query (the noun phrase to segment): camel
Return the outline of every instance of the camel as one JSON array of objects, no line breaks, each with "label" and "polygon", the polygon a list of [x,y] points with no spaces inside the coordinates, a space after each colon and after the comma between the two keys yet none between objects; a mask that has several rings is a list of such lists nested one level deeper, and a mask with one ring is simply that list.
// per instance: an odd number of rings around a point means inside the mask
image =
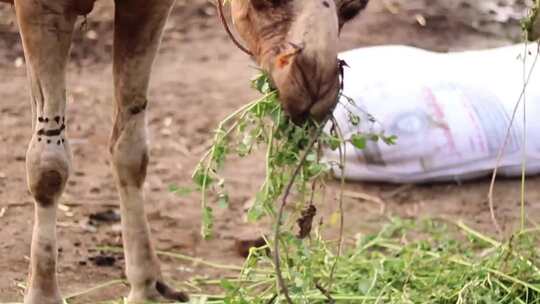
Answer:
[{"label": "camel", "polygon": [[[75,22],[78,16],[90,14],[96,0],[0,0],[14,5],[23,45],[30,88],[33,130],[26,156],[27,183],[35,204],[35,217],[31,246],[30,269],[24,304],[61,304],[62,299],[57,280],[56,210],[72,168],[66,111],[66,68]],[[188,295],[175,291],[163,282],[159,261],[152,245],[149,226],[145,213],[143,187],[149,162],[146,125],[146,113],[148,106],[147,92],[152,68],[166,21],[175,0],[115,0],[115,24],[113,65],[115,110],[113,128],[109,147],[115,179],[120,196],[121,222],[126,265],[126,276],[130,286],[127,303],[141,303],[160,298],[184,302],[188,300]],[[337,42],[341,27],[366,6],[368,0],[233,0],[230,7],[235,26],[255,61],[268,72],[280,93],[283,106],[293,119],[300,120],[308,116],[320,118],[332,110],[336,102],[339,89],[339,67],[337,57]]]}]

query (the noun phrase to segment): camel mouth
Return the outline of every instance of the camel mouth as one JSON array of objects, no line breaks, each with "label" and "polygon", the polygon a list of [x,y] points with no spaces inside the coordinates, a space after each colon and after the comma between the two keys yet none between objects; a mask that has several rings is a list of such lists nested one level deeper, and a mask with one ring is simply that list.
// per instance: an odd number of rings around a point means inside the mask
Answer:
[{"label": "camel mouth", "polygon": [[288,42],[285,49],[271,58],[271,64],[267,64],[269,67],[268,71],[273,82],[279,93],[281,103],[284,109],[294,122],[301,123],[310,118],[320,122],[329,116],[337,104],[340,88],[340,81],[339,62],[336,53],[331,52],[324,54],[317,52],[310,51],[309,46],[303,43],[294,43]]}]

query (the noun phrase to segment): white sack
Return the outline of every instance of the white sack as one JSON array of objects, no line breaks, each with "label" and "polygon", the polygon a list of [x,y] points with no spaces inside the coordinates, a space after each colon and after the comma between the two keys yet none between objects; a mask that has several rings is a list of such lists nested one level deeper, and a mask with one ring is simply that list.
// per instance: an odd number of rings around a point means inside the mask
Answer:
[{"label": "white sack", "polygon": [[[512,113],[523,88],[523,64],[524,44],[491,50],[441,54],[404,46],[387,46],[358,49],[343,53],[340,57],[351,67],[346,69],[344,93],[355,101],[355,107],[343,99],[334,113],[346,138],[360,130],[367,132],[385,130],[386,134],[398,136],[397,145],[389,146],[381,142],[369,142],[365,150],[359,150],[350,144],[346,144],[346,163],[345,176],[351,180],[409,183],[437,181],[464,180],[489,174],[495,166],[498,151],[503,144]],[[540,80],[534,72],[526,95],[527,117],[527,137],[526,150],[528,175],[540,173]],[[520,106],[512,128],[500,169],[501,175],[514,176],[521,174],[523,138],[523,112]],[[527,72],[535,59],[538,46],[530,44],[527,59]],[[359,127],[350,124],[348,110],[363,118]],[[338,160],[339,152],[327,150],[324,155],[331,160]],[[365,113],[369,113],[377,119],[377,123],[370,123]],[[335,175],[340,176],[340,169],[335,169]]]}]

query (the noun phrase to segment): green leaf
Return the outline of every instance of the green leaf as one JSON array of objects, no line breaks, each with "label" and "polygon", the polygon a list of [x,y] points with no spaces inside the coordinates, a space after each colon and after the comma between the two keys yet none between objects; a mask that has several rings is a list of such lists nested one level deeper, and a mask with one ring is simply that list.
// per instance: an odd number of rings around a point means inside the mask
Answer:
[{"label": "green leaf", "polygon": [[395,145],[397,142],[397,136],[393,135],[391,136],[382,136],[382,138],[381,138],[384,143],[388,145]]},{"label": "green leaf", "polygon": [[202,220],[203,224],[202,231],[202,237],[205,239],[209,239],[212,237],[213,221],[213,212],[212,208],[208,207],[207,207],[203,209]]},{"label": "green leaf", "polygon": [[306,161],[311,162],[316,162],[318,158],[317,153],[311,153],[306,156]]},{"label": "green leaf", "polygon": [[222,279],[220,282],[221,287],[227,291],[232,292],[236,291],[236,287],[228,280],[226,279]]},{"label": "green leaf", "polygon": [[362,150],[366,148],[367,143],[367,139],[364,135],[360,134],[355,134],[351,137],[350,141],[356,148]]},{"label": "green leaf", "polygon": [[360,120],[361,121],[359,116],[352,113],[349,114],[349,119],[350,123],[354,126],[358,126],[360,124]]},{"label": "green leaf", "polygon": [[207,174],[206,173],[204,168],[203,167],[199,167],[195,173],[193,177],[194,182],[200,189],[204,190],[207,188],[214,182],[212,178]]},{"label": "green leaf", "polygon": [[335,136],[328,136],[327,139],[327,143],[331,150],[334,151],[338,149],[341,145],[342,144],[342,140],[339,138]]},{"label": "green leaf", "polygon": [[264,73],[260,75],[252,81],[252,87],[261,93],[264,94],[271,92],[271,82],[270,82],[268,74]]},{"label": "green leaf", "polygon": [[214,147],[212,156],[212,160],[216,165],[217,168],[221,168],[223,165],[225,160],[226,154],[227,156],[228,150],[226,144],[222,141],[221,140],[220,144],[216,144]]},{"label": "green leaf", "polygon": [[310,180],[312,177],[317,176],[323,172],[324,172],[326,168],[324,165],[317,163],[312,163],[308,168],[306,176],[306,180]]},{"label": "green leaf", "polygon": [[254,202],[250,209],[249,209],[247,214],[247,218],[249,222],[256,222],[262,218],[264,214],[264,201],[266,197],[264,192],[259,192],[257,194]]},{"label": "green leaf", "polygon": [[247,214],[248,221],[253,223],[256,222],[262,218],[264,214],[264,211],[261,205],[253,205],[248,211],[248,216]]}]

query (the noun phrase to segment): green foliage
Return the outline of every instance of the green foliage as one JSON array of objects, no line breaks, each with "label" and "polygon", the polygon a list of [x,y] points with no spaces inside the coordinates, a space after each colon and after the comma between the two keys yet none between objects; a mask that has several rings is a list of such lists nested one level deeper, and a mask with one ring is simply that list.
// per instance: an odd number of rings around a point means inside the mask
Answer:
[{"label": "green foliage", "polygon": [[365,149],[365,148],[367,144],[367,139],[364,135],[358,134],[354,134],[351,139],[351,143],[358,149]]},{"label": "green foliage", "polygon": [[[453,223],[433,219],[411,220],[393,218],[376,233],[359,236],[354,243],[338,257],[331,250],[332,244],[322,238],[318,228],[310,242],[301,241],[288,232],[283,235],[283,242],[290,242],[285,259],[287,265],[284,275],[288,278],[290,295],[296,304],[317,304],[330,303],[319,287],[332,286],[329,294],[335,303],[374,304],[382,303],[479,304],[540,304],[540,228],[525,230],[511,237],[509,241],[501,243],[472,229],[461,222]],[[182,261],[188,260],[201,267],[205,265],[222,271],[228,269],[237,273],[220,279],[194,278],[183,285],[183,289],[188,288],[192,295],[192,303],[211,304],[253,304],[284,303],[283,297],[278,296],[273,261],[268,255],[266,246],[251,251],[242,268],[203,261],[199,259],[181,256]],[[66,303],[77,297],[108,286],[125,283],[122,281],[113,281],[66,298]],[[218,286],[219,290],[217,295],[196,294],[212,285]],[[328,275],[336,260],[338,270],[333,281],[329,281]],[[102,303],[119,304],[124,301],[110,301]],[[171,253],[160,253],[170,257],[176,257]],[[112,252],[122,252],[121,247]]]},{"label": "green foliage", "polygon": [[[252,249],[240,274],[232,279],[223,279],[219,282],[224,294],[207,303],[286,303],[279,287],[275,261],[267,252],[279,241],[282,273],[290,296],[294,303],[322,304],[331,301],[343,303],[486,303],[540,303],[540,253],[537,248],[538,239],[531,233],[522,233],[506,244],[500,244],[461,224],[457,225],[466,237],[463,241],[439,222],[427,221],[419,224],[409,221],[395,219],[377,234],[360,238],[354,247],[348,248],[340,254],[336,254],[336,243],[322,239],[318,226],[314,237],[307,240],[300,239],[293,233],[295,221],[316,196],[314,182],[323,184],[332,166],[319,157],[322,148],[340,149],[348,142],[358,149],[365,149],[371,141],[395,145],[396,137],[380,133],[372,134],[358,133],[344,139],[336,125],[329,125],[318,138],[312,150],[305,150],[321,126],[311,120],[302,126],[294,125],[284,114],[279,103],[278,94],[273,90],[267,77],[263,75],[253,81],[253,87],[263,94],[262,98],[245,106],[225,119],[215,133],[214,146],[202,160],[193,176],[202,194],[203,210],[203,235],[210,238],[213,221],[211,205],[227,206],[228,197],[225,179],[219,173],[225,164],[228,155],[249,156],[253,151],[262,147],[266,150],[266,177],[248,214],[249,221],[257,221],[267,216],[278,226],[276,206],[297,168],[300,173],[293,183],[293,209],[284,215],[283,228],[275,241],[270,239],[263,248]],[[349,121],[354,125],[360,125],[360,118],[350,112]],[[370,122],[376,121],[368,115]]]},{"label": "green foliage", "polygon": [[[405,303],[464,304],[469,303],[486,304],[497,303],[540,304],[540,271],[536,265],[540,265],[540,258],[538,230],[521,233],[505,244],[501,244],[475,231],[461,223],[449,227],[444,222],[432,220],[417,221],[393,219],[376,234],[363,236],[339,258],[330,250],[331,244],[321,238],[319,233],[308,243],[297,240],[293,235],[287,234],[283,238],[292,242],[287,252],[287,269],[284,274],[289,280],[289,293],[296,304],[319,304],[328,303],[328,299],[317,286],[333,286],[330,295],[336,303]],[[276,295],[277,286],[271,258],[265,254],[266,248],[253,250],[238,278],[220,281],[225,295],[211,303],[284,303],[283,297]],[[339,270],[332,282],[328,281],[328,275],[335,261]]]},{"label": "green foliage", "polygon": [[534,37],[535,32],[534,34],[535,28],[534,28],[536,21],[537,23],[538,16],[540,12],[540,0],[535,0],[533,5],[530,10],[529,15],[522,20],[521,25],[523,31],[525,35],[526,40],[538,39],[537,38],[539,37]]},{"label": "green foliage", "polygon": [[[277,230],[279,224],[284,226],[283,232],[276,231],[276,239],[269,240],[269,245],[279,243],[283,250],[278,253],[282,261],[286,261],[283,266],[290,275],[287,280],[295,290],[301,290],[314,284],[319,278],[314,271],[316,260],[331,261],[330,252],[322,242],[305,242],[293,234],[296,219],[301,217],[302,210],[314,203],[316,188],[315,183],[323,184],[333,165],[321,159],[322,149],[327,148],[335,150],[350,142],[359,149],[365,148],[368,142],[381,140],[391,145],[395,139],[381,134],[354,134],[348,139],[343,138],[337,125],[326,125],[326,121],[321,124],[311,120],[306,121],[303,125],[296,125],[285,115],[280,104],[278,94],[273,88],[267,75],[263,74],[252,81],[252,87],[263,95],[260,99],[241,108],[222,121],[215,132],[213,146],[199,163],[193,175],[194,182],[202,194],[201,200],[203,213],[202,228],[202,236],[209,239],[212,235],[213,217],[213,208],[217,205],[223,208],[228,206],[229,197],[225,178],[220,174],[229,155],[247,157],[255,150],[263,148],[266,152],[266,176],[255,197],[254,203],[247,213],[248,220],[254,222],[269,216]],[[291,193],[293,209],[289,214],[280,214],[275,205],[283,196],[287,197]],[[302,220],[308,235],[312,226],[313,216]],[[333,266],[318,274],[321,278],[325,274],[329,279],[334,271]],[[349,118],[353,124],[359,124],[360,118],[350,112]],[[307,263],[300,268],[296,268],[299,259]],[[286,220],[278,224],[278,218]],[[238,289],[233,293],[242,294]],[[230,287],[224,283],[222,287]],[[323,128],[328,131],[322,133]]]},{"label": "green foliage", "polygon": [[[314,147],[310,152],[305,150],[311,139],[321,126],[313,121],[308,121],[303,125],[299,126],[292,123],[282,110],[277,92],[273,89],[267,74],[263,74],[252,81],[252,87],[263,95],[260,99],[241,108],[222,121],[215,132],[213,146],[199,163],[193,175],[193,181],[202,194],[203,219],[202,234],[206,239],[212,237],[212,208],[213,202],[209,202],[209,192],[214,194],[212,200],[222,207],[227,207],[229,197],[225,180],[220,174],[220,170],[224,167],[227,156],[236,154],[241,157],[248,157],[256,149],[266,149],[266,177],[255,197],[255,202],[248,212],[248,219],[255,222],[266,216],[276,217],[275,203],[283,194],[284,189],[290,181],[295,168],[302,166],[294,188],[295,192],[299,198],[297,205],[304,206],[311,195],[311,183],[324,179],[330,171],[331,165],[322,161],[319,156],[322,148],[339,149],[345,142],[350,142],[358,148],[363,149],[369,141],[376,141],[380,139],[387,144],[393,144],[396,137],[388,137],[383,134],[354,134],[349,140],[340,137],[333,126],[329,132],[320,134]],[[351,122],[360,123],[360,118],[350,113]],[[300,163],[303,153],[308,153],[305,161]]]}]

